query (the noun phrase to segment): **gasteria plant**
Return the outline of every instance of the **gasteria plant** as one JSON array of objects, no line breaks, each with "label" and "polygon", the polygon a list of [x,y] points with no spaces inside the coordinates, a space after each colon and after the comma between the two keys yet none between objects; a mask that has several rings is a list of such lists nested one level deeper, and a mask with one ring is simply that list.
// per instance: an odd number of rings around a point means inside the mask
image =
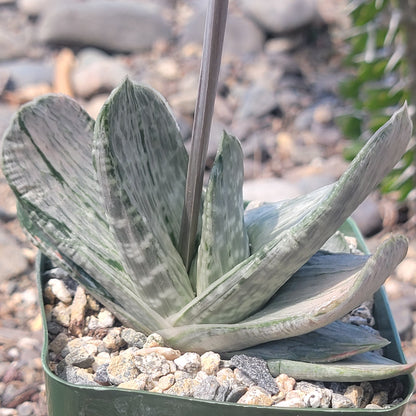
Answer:
[{"label": "gasteria plant", "polygon": [[63,267],[125,324],[146,333],[159,332],[170,346],[184,350],[201,352],[211,350],[224,353],[241,350],[267,359],[273,372],[285,371],[294,376],[303,376],[312,363],[337,362],[330,364],[314,364],[308,379],[356,380],[384,378],[411,371],[412,367],[392,362],[368,351],[382,348],[388,341],[361,328],[338,320],[373,295],[407,253],[407,239],[401,236],[390,237],[372,256],[331,250],[331,238],[355,209],[394,166],[405,151],[411,135],[411,123],[405,106],[377,131],[337,182],[307,195],[290,200],[246,209],[242,196],[243,174],[243,155],[238,139],[224,133],[204,196],[195,254],[188,274],[178,250],[188,159],[177,124],[165,100],[152,89],[127,80],[108,97],[95,123],[73,99],[60,95],[47,95],[23,106],[13,119],[2,143],[2,169],[17,197],[19,219],[36,245],[55,262]]}]

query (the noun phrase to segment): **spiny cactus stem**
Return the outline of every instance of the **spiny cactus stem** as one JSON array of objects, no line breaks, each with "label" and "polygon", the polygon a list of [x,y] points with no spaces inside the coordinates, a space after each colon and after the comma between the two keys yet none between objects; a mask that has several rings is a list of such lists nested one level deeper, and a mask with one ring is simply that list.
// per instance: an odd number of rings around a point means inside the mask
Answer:
[{"label": "spiny cactus stem", "polygon": [[185,265],[188,270],[194,253],[196,236],[201,200],[205,164],[217,87],[228,8],[228,0],[211,0],[209,4],[206,18],[202,58],[199,82],[199,87],[193,126],[191,152],[188,167],[184,208],[182,218],[179,249]]}]

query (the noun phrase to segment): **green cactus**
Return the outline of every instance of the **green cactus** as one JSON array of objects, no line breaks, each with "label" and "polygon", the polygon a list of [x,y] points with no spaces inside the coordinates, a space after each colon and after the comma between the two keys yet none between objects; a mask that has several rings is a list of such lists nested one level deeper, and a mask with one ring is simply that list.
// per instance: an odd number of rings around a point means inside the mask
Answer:
[{"label": "green cactus", "polygon": [[[152,89],[126,80],[106,101],[95,123],[73,99],[59,95],[47,95],[23,106],[4,135],[2,146],[2,169],[17,197],[19,219],[34,243],[56,263],[63,267],[124,323],[146,333],[159,332],[172,347],[199,352],[213,350],[228,355],[240,350],[266,358],[273,373],[281,368],[295,376],[311,370],[307,378],[342,380],[361,379],[386,378],[411,371],[413,366],[383,361],[367,352],[384,347],[388,341],[362,328],[338,320],[374,294],[406,254],[408,241],[402,236],[391,237],[372,255],[350,253],[339,231],[350,215],[399,160],[405,151],[411,135],[411,123],[405,106],[374,134],[338,182],[300,198],[246,209],[242,198],[243,156],[237,139],[224,133],[207,188],[201,213],[201,225],[193,263],[188,274],[178,250],[188,159],[178,127],[164,99]],[[330,247],[344,247],[332,253]]]}]

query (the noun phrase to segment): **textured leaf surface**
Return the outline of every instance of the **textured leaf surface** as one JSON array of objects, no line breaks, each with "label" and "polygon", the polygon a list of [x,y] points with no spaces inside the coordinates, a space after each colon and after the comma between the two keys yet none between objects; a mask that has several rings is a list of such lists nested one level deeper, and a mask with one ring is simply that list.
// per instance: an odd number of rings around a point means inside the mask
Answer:
[{"label": "textured leaf surface", "polygon": [[63,96],[51,95],[37,100],[25,106],[17,113],[4,137],[2,150],[3,156],[3,171],[16,195],[20,205],[21,217],[36,244],[55,257],[65,257],[88,275],[97,280],[107,292],[112,294],[115,303],[123,305],[127,298],[131,299],[129,315],[136,317],[131,324],[137,326],[141,319],[143,327],[155,330],[167,325],[165,320],[149,307],[137,293],[134,283],[125,271],[122,260],[116,250],[116,244],[106,222],[92,164],[91,149],[94,122],[80,107],[75,101]]},{"label": "textured leaf surface", "polygon": [[208,286],[235,266],[248,257],[249,253],[248,237],[244,225],[244,212],[242,190],[244,176],[243,169],[243,155],[240,143],[237,139],[224,132],[223,137],[210,176],[207,188],[202,217],[202,226],[201,239],[198,252],[197,269],[197,293],[201,293]]},{"label": "textured leaf surface", "polygon": [[[391,238],[382,244],[373,256],[369,258],[363,268],[358,272],[354,272],[348,265],[345,271],[341,269],[334,273],[325,273],[314,276],[308,271],[294,276],[277,293],[265,307],[245,320],[235,324],[196,324],[168,329],[160,332],[169,343],[179,349],[185,347],[192,350],[199,351],[210,349],[217,351],[233,351],[266,342],[301,335],[323,327],[340,318],[369,298],[376,292],[406,254],[408,244],[406,238],[398,236]],[[345,257],[343,253],[324,256],[329,262],[332,256],[335,260],[338,256]],[[328,270],[334,266],[328,266]],[[250,292],[247,296],[253,296]]]},{"label": "textured leaf surface", "polygon": [[380,349],[390,343],[388,340],[369,331],[359,326],[345,323],[340,321],[336,321],[324,327],[306,334],[295,337],[274,341],[256,346],[246,349],[225,354],[226,358],[236,354],[242,354],[259,357],[266,360],[279,359],[318,363],[338,361],[357,354],[369,351]]},{"label": "textured leaf surface", "polygon": [[297,223],[283,232],[229,272],[217,280],[174,317],[174,326],[192,323],[233,323],[245,318],[265,305],[277,290],[310,258],[347,219],[348,217],[398,161],[406,148],[411,136],[411,122],[406,107],[394,114],[389,122],[376,132],[352,163],[348,169],[332,188],[330,193],[324,198],[304,217]]},{"label": "textured leaf surface", "polygon": [[103,194],[104,204],[122,256],[127,269],[149,304],[165,317],[177,311],[193,298],[193,293],[184,264],[175,247],[179,237],[179,225],[182,212],[187,164],[187,155],[176,123],[161,97],[150,88],[134,84],[127,80],[113,92],[104,105],[98,117],[95,130],[94,152],[98,178]]},{"label": "textured leaf surface", "polygon": [[402,375],[411,373],[415,368],[416,364],[401,364],[375,353],[367,352],[347,359],[333,363],[321,364],[300,362],[288,360],[272,360],[268,361],[269,369],[274,377],[283,372],[296,379],[305,379],[319,381],[344,382],[357,382],[387,379]]},{"label": "textured leaf surface", "polygon": [[291,199],[272,203],[266,203],[258,207],[245,210],[245,222],[250,242],[252,252],[254,253],[260,250],[266,244],[272,241],[282,233],[295,225],[308,215],[320,203],[326,199],[333,188],[333,184],[318,189],[308,194]]}]

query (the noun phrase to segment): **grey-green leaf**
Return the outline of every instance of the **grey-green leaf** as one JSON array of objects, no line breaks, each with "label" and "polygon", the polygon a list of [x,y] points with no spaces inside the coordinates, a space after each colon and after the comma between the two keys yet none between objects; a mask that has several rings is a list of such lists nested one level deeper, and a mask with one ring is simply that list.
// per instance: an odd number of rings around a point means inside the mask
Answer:
[{"label": "grey-green leaf", "polygon": [[318,189],[308,194],[291,199],[272,203],[265,203],[255,208],[250,209],[250,204],[245,212],[245,222],[252,252],[253,253],[257,252],[266,244],[272,241],[282,233],[295,225],[308,215],[320,203],[327,198],[333,188],[333,184]]},{"label": "grey-green leaf", "polygon": [[342,322],[343,321],[336,321],[324,327],[303,335],[262,344],[245,349],[224,354],[222,355],[226,358],[236,354],[242,354],[259,357],[268,360],[289,360],[319,363],[338,361],[360,353],[376,350],[380,349],[389,344],[388,340],[363,327]]},{"label": "grey-green leaf", "polygon": [[198,251],[197,268],[197,293],[201,293],[212,283],[246,258],[249,254],[248,238],[244,224],[244,212],[242,190],[244,176],[243,171],[243,155],[240,143],[237,139],[224,132],[222,140],[210,175],[203,207],[201,240]]},{"label": "grey-green leaf", "polygon": [[[207,349],[218,351],[232,351],[275,340],[302,335],[322,327],[340,318],[369,298],[378,290],[397,265],[406,255],[408,244],[407,239],[401,236],[395,236],[384,242],[378,249],[374,255],[369,258],[362,269],[357,272],[348,265],[344,270],[334,264],[324,267],[323,270],[339,270],[334,273],[319,273],[315,276],[308,270],[293,277],[277,293],[265,307],[245,320],[234,324],[193,324],[180,327],[174,327],[160,332],[169,343],[179,349],[185,346],[194,351],[203,351]],[[326,255],[327,260],[336,259],[340,254]]]},{"label": "grey-green leaf", "polygon": [[405,150],[410,139],[412,126],[405,106],[392,116],[390,120],[374,134],[351,164],[349,168],[334,185],[329,193],[317,203],[315,207],[297,223],[281,233],[272,241],[264,245],[251,256],[212,284],[174,317],[174,325],[183,325],[196,322],[205,323],[222,323],[237,322],[263,307],[277,290],[310,258],[347,219],[348,217],[398,161]]},{"label": "grey-green leaf", "polygon": [[107,214],[125,264],[128,271],[150,305],[164,316],[168,316],[177,311],[192,299],[194,295],[182,260],[175,246],[179,237],[179,227],[183,204],[187,163],[187,155],[175,121],[161,97],[152,89],[138,85],[126,80],[120,87],[113,91],[101,110],[97,120],[94,135],[94,160]]},{"label": "grey-green leaf", "polygon": [[105,217],[92,163],[91,151],[94,122],[73,99],[57,95],[48,95],[24,106],[15,116],[3,139],[2,151],[3,161],[3,171],[17,197],[20,207],[22,221],[32,235],[34,243],[56,258],[65,257],[102,285],[107,292],[112,294],[113,302],[122,305],[128,297],[131,301],[130,314],[135,317],[131,324],[137,327],[140,320],[142,327],[153,331],[167,325],[166,321],[156,312],[149,307],[137,293],[134,283],[125,271],[123,263],[116,249],[116,244]]},{"label": "grey-green leaf", "polygon": [[317,381],[346,382],[357,382],[379,380],[391,378],[410,373],[415,369],[416,364],[402,364],[384,357],[377,353],[367,352],[344,360],[332,363],[320,364],[286,360],[268,360],[268,366],[273,376],[284,373],[296,379],[305,379]]}]

